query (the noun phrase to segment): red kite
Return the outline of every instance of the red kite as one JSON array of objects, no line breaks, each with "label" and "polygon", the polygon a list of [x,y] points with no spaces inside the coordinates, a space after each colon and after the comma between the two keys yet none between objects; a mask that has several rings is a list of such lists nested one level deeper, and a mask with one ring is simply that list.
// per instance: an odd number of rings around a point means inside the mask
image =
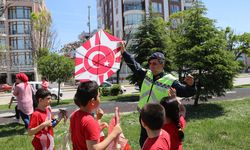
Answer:
[{"label": "red kite", "polygon": [[100,30],[92,37],[81,46],[80,47],[76,49],[75,68],[75,78],[76,80],[80,80],[82,82],[92,80],[92,81],[96,81],[99,85],[105,81],[107,79],[119,69],[120,69],[121,54],[119,44],[119,43],[123,41],[119,39],[118,38],[113,36],[102,30]]}]

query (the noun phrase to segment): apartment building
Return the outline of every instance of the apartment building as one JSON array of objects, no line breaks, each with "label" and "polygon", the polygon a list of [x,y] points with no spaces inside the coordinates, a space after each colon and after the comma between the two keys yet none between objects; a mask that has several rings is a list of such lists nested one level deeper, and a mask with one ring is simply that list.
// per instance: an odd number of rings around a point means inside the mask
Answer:
[{"label": "apartment building", "polygon": [[7,83],[11,84],[15,82],[15,74],[21,72],[26,73],[31,80],[36,80],[37,76],[35,64],[33,60],[33,53],[31,45],[31,25],[30,21],[31,13],[40,11],[42,7],[45,7],[44,0],[1,0],[1,6],[2,10],[0,20],[0,83]]},{"label": "apartment building", "polygon": [[131,32],[131,28],[135,28],[145,19],[145,15],[148,16],[149,14],[149,6],[151,1],[152,3],[152,12],[157,13],[161,16],[167,21],[170,15],[173,13],[186,9],[191,6],[192,2],[192,0],[97,0],[97,14],[98,28],[107,29],[109,29],[114,35],[118,37],[123,38],[126,36],[127,32]]}]

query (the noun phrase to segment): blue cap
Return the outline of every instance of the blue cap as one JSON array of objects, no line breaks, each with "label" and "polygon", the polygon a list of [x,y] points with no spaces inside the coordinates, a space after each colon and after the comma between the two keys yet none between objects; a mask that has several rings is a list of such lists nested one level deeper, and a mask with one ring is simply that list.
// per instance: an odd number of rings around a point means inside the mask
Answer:
[{"label": "blue cap", "polygon": [[151,59],[165,60],[165,57],[163,53],[159,52],[157,52],[153,53],[149,58],[148,61],[153,60]]}]

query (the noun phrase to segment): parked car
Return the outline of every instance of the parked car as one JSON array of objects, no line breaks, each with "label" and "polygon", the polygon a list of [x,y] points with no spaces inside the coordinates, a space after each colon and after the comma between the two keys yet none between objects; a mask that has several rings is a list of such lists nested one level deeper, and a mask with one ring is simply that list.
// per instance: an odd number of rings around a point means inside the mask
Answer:
[{"label": "parked car", "polygon": [[77,89],[81,82],[77,80],[75,82],[75,88]]},{"label": "parked car", "polygon": [[[100,85],[100,88],[104,88],[102,87],[108,88],[110,88],[114,85],[110,83],[111,82],[105,81]],[[125,91],[126,93],[126,88],[125,87],[121,85],[121,89],[120,93],[123,94]]]},{"label": "parked car", "polygon": [[[42,88],[42,82],[40,81],[32,81],[28,82],[33,88],[35,91],[41,88]],[[51,96],[52,100],[56,100],[58,97],[58,88],[53,88],[49,86],[48,89],[51,93],[52,95]],[[59,96],[62,97],[63,96],[63,92],[61,89],[60,92]]]},{"label": "parked car", "polygon": [[7,84],[0,84],[0,92],[4,92],[11,91],[12,90],[12,86],[11,86]]},{"label": "parked car", "polygon": [[137,85],[135,85],[135,90],[140,90],[140,87]]}]

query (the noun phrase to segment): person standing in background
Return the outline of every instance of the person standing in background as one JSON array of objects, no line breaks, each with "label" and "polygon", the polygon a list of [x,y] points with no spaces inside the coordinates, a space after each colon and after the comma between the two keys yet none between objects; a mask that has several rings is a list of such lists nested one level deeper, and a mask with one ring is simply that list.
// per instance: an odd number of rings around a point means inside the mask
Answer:
[{"label": "person standing in background", "polygon": [[17,84],[13,93],[13,95],[15,95],[17,100],[17,104],[20,115],[25,125],[26,130],[27,129],[29,124],[30,118],[30,116],[33,112],[33,105],[32,94],[32,90],[31,85],[28,84],[28,80],[29,80],[26,74],[22,73],[18,73],[17,75],[16,73],[16,82]]},{"label": "person standing in background", "polygon": [[46,77],[44,77],[46,76],[42,77],[42,87],[44,90],[48,90],[49,83],[48,82]]}]

